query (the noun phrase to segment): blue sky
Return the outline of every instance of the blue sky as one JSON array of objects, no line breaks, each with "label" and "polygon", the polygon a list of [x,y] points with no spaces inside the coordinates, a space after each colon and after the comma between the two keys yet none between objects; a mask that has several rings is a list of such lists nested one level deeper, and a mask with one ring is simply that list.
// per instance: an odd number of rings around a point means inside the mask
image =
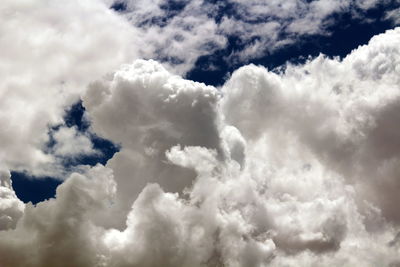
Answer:
[{"label": "blue sky", "polygon": [[[216,86],[222,85],[233,71],[244,65],[251,64],[261,65],[273,70],[283,66],[288,62],[296,64],[304,63],[307,59],[314,58],[320,54],[332,57],[344,57],[354,49],[361,45],[367,44],[372,37],[394,27],[397,23],[387,16],[388,12],[400,7],[399,3],[395,1],[387,1],[364,10],[358,10],[358,16],[353,15],[354,10],[350,9],[344,12],[331,13],[325,20],[331,21],[322,34],[308,34],[298,37],[291,43],[278,48],[272,51],[265,50],[253,57],[233,60],[229,57],[233,52],[238,53],[250,44],[239,35],[227,36],[227,44],[219,49],[211,49],[210,53],[197,58],[194,63],[188,70],[184,76],[188,79]],[[31,201],[35,203],[54,196],[56,187],[61,183],[58,179],[53,179],[49,177],[45,179],[33,179],[30,175],[23,172],[13,172],[12,176],[15,181],[13,185],[19,198],[27,202]],[[118,149],[118,145],[92,135],[91,139],[96,149],[102,151],[101,155],[89,156],[82,156],[72,159],[64,159],[64,166],[85,164],[94,165],[98,163],[104,164]],[[167,11],[160,17],[155,16],[145,23],[152,27],[152,22],[158,24],[163,21],[163,26],[167,25],[169,20],[180,13],[187,3],[183,1],[166,1],[162,6],[162,10]],[[90,122],[85,122],[83,118],[84,109],[80,101],[68,109],[64,119],[67,126],[72,127],[77,126],[80,132],[86,132]],[[237,16],[242,19],[235,9],[235,5],[230,2],[219,2],[207,1],[207,3],[216,7],[216,12],[213,19],[218,20],[225,16]],[[129,2],[116,1],[109,7],[122,15],[129,13],[127,9]],[[270,18],[260,18],[257,23],[262,23]],[[168,62],[168,57],[163,59]],[[160,56],[156,54],[156,58]]]},{"label": "blue sky", "polygon": [[0,96],[0,266],[191,266],[397,266],[400,261],[400,214],[398,210],[400,179],[400,132],[399,128],[400,90],[400,2],[396,0],[224,0],[75,0],[23,1],[4,0],[0,14]]}]

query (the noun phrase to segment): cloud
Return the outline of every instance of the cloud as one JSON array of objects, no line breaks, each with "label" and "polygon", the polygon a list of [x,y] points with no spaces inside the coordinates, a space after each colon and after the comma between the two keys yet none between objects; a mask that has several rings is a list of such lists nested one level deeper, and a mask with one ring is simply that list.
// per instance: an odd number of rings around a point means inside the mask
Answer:
[{"label": "cloud", "polygon": [[98,266],[100,259],[97,250],[97,238],[101,233],[101,229],[97,229],[88,219],[88,213],[107,207],[115,191],[115,184],[112,178],[112,172],[101,166],[96,166],[86,172],[84,176],[80,174],[73,174],[61,185],[57,189],[56,198],[45,201],[33,206],[30,202],[26,205],[25,210],[14,231],[1,231],[0,251],[1,251],[0,263],[4,266]]},{"label": "cloud", "polygon": [[[346,12],[350,10],[365,10],[376,5],[377,1],[350,2],[346,1],[283,1],[262,2],[256,1],[229,1],[225,4],[212,4],[206,1],[173,1],[174,9],[168,8],[169,1],[123,1],[127,8],[120,14],[108,8],[115,2],[91,0],[85,2],[75,1],[64,2],[53,0],[47,2],[23,1],[16,2],[7,0],[1,9],[0,32],[7,38],[0,39],[0,48],[3,54],[0,66],[1,93],[0,102],[0,122],[2,126],[0,133],[0,159],[8,169],[28,172],[36,176],[64,176],[64,171],[53,154],[46,153],[46,145],[49,140],[49,127],[62,124],[66,109],[86,93],[87,84],[121,65],[139,58],[154,58],[164,62],[165,66],[174,73],[183,74],[191,68],[199,57],[227,46],[227,37],[233,35],[241,36],[244,47],[230,56],[228,61],[243,60],[263,52],[263,47],[274,49],[294,40],[299,36],[306,34],[324,34],[326,29],[330,24],[329,16],[337,12]],[[298,25],[312,25],[312,29]],[[394,18],[392,13],[388,12],[388,18]]]},{"label": "cloud", "polygon": [[[211,55],[214,51],[225,48],[229,45],[228,37],[237,37],[238,43],[226,58],[228,62],[242,63],[266,54],[293,43],[308,35],[331,35],[329,28],[336,22],[335,17],[345,14],[350,14],[361,21],[372,22],[371,18],[365,19],[365,12],[381,5],[386,6],[389,2],[373,0],[358,1],[326,0],[310,1],[300,0],[286,1],[232,0],[219,2],[202,0],[189,0],[169,1],[165,0],[149,1],[122,0],[114,3],[124,4],[125,9],[120,12],[140,32],[147,45],[141,49],[142,57],[160,60],[176,72],[183,74],[192,68],[197,59],[203,55]],[[387,20],[396,22],[395,10],[388,11]]]},{"label": "cloud", "polygon": [[70,1],[66,3],[54,0],[48,1],[31,1],[5,1],[1,7],[0,32],[5,37],[0,39],[0,48],[2,55],[0,66],[0,139],[0,161],[9,169],[29,172],[35,175],[45,175],[60,176],[60,168],[54,168],[56,161],[53,155],[43,152],[49,138],[49,127],[62,124],[65,110],[80,98],[81,94],[85,91],[88,83],[124,62],[137,58],[136,51],[129,47],[139,45],[140,41],[135,39],[135,30],[123,19],[108,9],[106,5],[98,1]]},{"label": "cloud", "polygon": [[90,155],[102,153],[94,149],[89,137],[79,132],[75,126],[70,128],[66,127],[61,127],[56,131],[54,132],[53,136],[55,144],[53,148],[52,148],[54,155],[64,157],[69,157],[73,158],[82,155]]},{"label": "cloud", "polygon": [[[257,141],[264,135],[278,138],[289,145],[291,139],[297,139],[315,154],[327,165],[361,187],[367,186],[371,190],[383,190],[372,194],[376,196],[386,192],[381,204],[384,212],[389,217],[398,220],[396,213],[389,203],[396,201],[395,194],[388,193],[396,182],[394,166],[398,158],[396,139],[399,133],[392,127],[397,121],[396,111],[398,104],[399,61],[398,54],[398,28],[371,40],[368,46],[361,47],[340,62],[335,59],[328,59],[321,56],[303,66],[288,66],[283,75],[271,73],[261,67],[249,66],[238,70],[224,88],[226,96],[223,100],[223,109],[227,122],[237,127],[244,135],[246,139]],[[387,205],[382,203],[388,201]]]},{"label": "cloud", "polygon": [[385,18],[393,20],[396,25],[398,25],[400,22],[400,17],[399,12],[400,14],[400,8],[396,8],[398,9],[389,10],[391,11],[386,12],[386,16],[388,16]]},{"label": "cloud", "polygon": [[7,171],[0,169],[0,231],[6,230],[12,228],[16,226],[17,222],[23,214],[24,210],[24,206],[23,202],[19,200],[11,186],[10,173]]},{"label": "cloud", "polygon": [[[184,79],[167,71],[162,65],[152,60],[136,60],[132,64],[115,67],[130,56],[127,45],[133,39],[130,26],[99,2],[78,3],[82,13],[73,8],[54,14],[51,5],[28,9],[38,4],[26,1],[7,4],[20,12],[2,9],[11,19],[2,26],[15,43],[30,48],[25,54],[11,53],[2,66],[13,66],[2,79],[1,120],[7,126],[0,130],[2,146],[0,184],[0,265],[7,266],[318,266],[389,266],[399,262],[398,251],[399,214],[395,205],[400,200],[397,193],[399,152],[397,130],[400,75],[400,28],[375,37],[366,45],[358,48],[342,60],[320,56],[301,65],[288,65],[280,72],[272,72],[260,66],[249,65],[237,70],[220,89]],[[91,131],[120,145],[122,149],[104,166],[82,167],[79,173],[69,174],[58,188],[55,198],[33,205],[19,201],[12,189],[8,170],[26,169],[39,173],[46,171],[41,164],[54,164],[54,155],[75,155],[92,148],[85,136],[74,128],[61,127],[54,136],[57,141],[53,155],[44,154],[42,147],[48,140],[48,126],[62,124],[63,110],[81,94],[91,123]],[[58,45],[65,45],[66,59],[59,55],[42,62],[42,53],[57,52]],[[314,1],[323,14],[339,8],[324,1]],[[18,42],[21,26],[27,26],[31,43]],[[92,82],[87,89],[84,85],[110,68],[116,71]],[[59,73],[67,73],[69,78],[62,84]],[[64,13],[76,19],[76,26],[71,22]],[[85,39],[85,34],[92,29],[94,35]],[[290,1],[288,5],[278,6],[292,11]],[[12,58],[20,59],[20,63],[10,64]],[[55,29],[62,34],[45,34]],[[112,32],[117,39],[108,39]],[[76,46],[77,41],[89,44]],[[113,48],[122,53],[115,56]]]},{"label": "cloud", "polygon": [[169,191],[180,191],[191,184],[195,177],[195,173],[188,168],[183,169],[167,162],[165,152],[173,146],[177,145],[188,146],[203,146],[218,151],[220,159],[224,157],[219,137],[217,104],[220,94],[212,87],[202,84],[185,80],[166,71],[160,64],[153,61],[138,60],[131,65],[127,65],[101,81],[93,82],[82,100],[92,122],[93,131],[101,136],[121,145],[121,150],[108,162],[107,166],[112,166],[119,188],[118,205],[123,205],[125,209],[129,209],[133,201],[148,182],[156,182]]},{"label": "cloud", "polygon": [[[397,29],[373,38],[367,46],[360,47],[343,60],[331,59],[321,56],[301,66],[288,66],[283,73],[272,73],[261,67],[249,66],[239,69],[222,88],[216,107],[220,114],[212,116],[218,127],[221,152],[203,140],[199,143],[165,143],[163,135],[158,136],[162,154],[166,152],[166,158],[151,158],[156,162],[168,161],[182,168],[195,170],[196,176],[191,184],[185,184],[186,189],[175,194],[165,193],[160,187],[168,188],[169,181],[161,179],[158,184],[144,187],[128,216],[126,228],[108,231],[105,238],[109,247],[116,247],[108,258],[119,265],[136,264],[156,266],[163,262],[168,266],[193,266],[225,264],[229,266],[296,265],[306,266],[316,264],[327,266],[342,264],[373,266],[375,261],[386,266],[397,261],[397,247],[387,246],[396,236],[399,222],[393,204],[398,202],[397,195],[388,188],[396,188],[397,180],[396,163],[399,156],[395,145],[396,131],[390,125],[395,125],[398,94],[398,37],[400,33]],[[129,75],[134,79],[119,78],[118,70],[110,83],[102,94],[109,102],[119,89],[122,93],[129,84],[132,91],[142,87],[155,92],[161,98],[160,88],[170,88],[154,81],[163,81],[159,72],[165,73],[153,62],[139,61],[126,69],[141,74]],[[114,176],[118,182],[120,169],[133,170],[141,166],[116,165],[120,159],[117,155],[108,166],[117,171]],[[191,115],[193,109],[175,102],[173,108],[181,108]],[[105,124],[92,115],[95,128]],[[154,117],[170,122],[168,113]],[[89,115],[100,111],[87,105]],[[135,111],[138,105],[124,97]],[[153,249],[155,237],[161,246]],[[177,130],[184,120],[174,122]],[[147,97],[148,92],[143,92],[139,99]],[[197,131],[183,133],[196,136]],[[144,135],[152,136],[152,131],[146,131]],[[123,138],[108,137],[116,141]],[[149,68],[155,74],[149,75]]]}]

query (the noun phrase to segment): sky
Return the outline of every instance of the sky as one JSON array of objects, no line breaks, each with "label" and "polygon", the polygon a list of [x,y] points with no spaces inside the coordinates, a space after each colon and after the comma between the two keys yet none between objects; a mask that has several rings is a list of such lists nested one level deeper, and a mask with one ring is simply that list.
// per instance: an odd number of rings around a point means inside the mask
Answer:
[{"label": "sky", "polygon": [[0,11],[0,266],[66,266],[234,266],[400,266],[400,212],[398,208],[400,181],[400,112],[400,2],[396,0],[224,0],[69,0],[5,0]]}]

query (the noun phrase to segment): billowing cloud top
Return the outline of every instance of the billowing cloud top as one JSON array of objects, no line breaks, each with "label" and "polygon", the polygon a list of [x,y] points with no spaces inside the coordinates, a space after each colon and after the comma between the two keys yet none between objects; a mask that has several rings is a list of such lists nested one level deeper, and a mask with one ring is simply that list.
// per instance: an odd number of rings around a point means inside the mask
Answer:
[{"label": "billowing cloud top", "polygon": [[[69,1],[80,8],[78,13],[66,8],[58,16],[53,12],[59,1],[50,1],[37,9],[31,7],[41,4],[28,1],[11,1],[0,11],[9,18],[0,27],[11,38],[9,43],[0,40],[0,46],[8,51],[0,65],[1,84],[0,104],[0,266],[189,266],[396,266],[400,264],[399,249],[400,214],[398,210],[399,194],[400,131],[398,127],[400,106],[400,27],[376,36],[343,59],[320,56],[301,65],[289,65],[279,72],[272,72],[260,66],[250,65],[237,69],[220,89],[185,79],[172,73],[155,60],[140,60],[118,67],[125,60],[140,57],[128,47],[143,30],[132,26],[100,1]],[[90,131],[119,145],[121,149],[105,165],[81,166],[77,172],[65,172],[59,158],[97,153],[88,136],[63,123],[65,108],[80,97],[91,125]],[[59,186],[55,197],[37,204],[21,203],[11,185],[10,174],[11,170],[23,170],[36,175],[53,174],[66,180]],[[259,10],[261,16],[273,7],[254,1],[234,1],[237,5]],[[337,6],[324,1],[314,1],[315,9],[328,13]],[[46,145],[49,141],[48,129],[53,126],[54,145],[46,153]],[[145,19],[149,13],[141,8],[131,20]],[[29,27],[23,36],[17,28],[23,25]],[[359,7],[373,5],[375,1],[365,1]],[[93,13],[105,15],[87,20]],[[114,72],[99,78],[104,73],[114,68]],[[290,13],[291,6],[279,6]],[[136,7],[133,1],[126,12]]]}]

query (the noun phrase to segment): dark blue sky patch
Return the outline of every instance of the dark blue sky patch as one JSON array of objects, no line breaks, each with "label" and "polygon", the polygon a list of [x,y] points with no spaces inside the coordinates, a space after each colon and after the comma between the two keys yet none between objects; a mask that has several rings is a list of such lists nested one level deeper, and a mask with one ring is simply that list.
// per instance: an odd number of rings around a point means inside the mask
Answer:
[{"label": "dark blue sky patch", "polygon": [[100,137],[94,134],[89,134],[89,139],[92,141],[94,149],[100,152],[98,154],[84,155],[80,155],[72,157],[67,157],[59,158],[66,169],[71,171],[78,165],[88,165],[93,166],[99,163],[105,165],[109,159],[113,157],[114,154],[120,150],[120,146],[116,145],[108,140]]},{"label": "dark blue sky patch", "polygon": [[228,1],[214,0],[204,0],[204,4],[207,5],[213,8],[205,8],[210,12],[207,14],[209,18],[213,18],[217,24],[221,23],[221,22],[224,17],[229,18],[233,18],[240,19],[241,15],[238,13],[239,7],[239,5]]},{"label": "dark blue sky patch", "polygon": [[71,107],[67,112],[65,118],[64,118],[66,126],[71,127],[76,126],[80,132],[85,133],[89,138],[92,141],[94,149],[95,149],[101,152],[101,155],[87,155],[83,156],[78,160],[79,164],[89,165],[93,166],[98,163],[105,164],[115,153],[119,151],[119,146],[106,139],[100,137],[95,134],[88,131],[90,126],[90,122],[84,118],[85,110],[83,104],[82,106],[82,101],[79,101]]},{"label": "dark blue sky patch", "polygon": [[[163,16],[156,16],[150,17],[144,20],[137,22],[136,26],[144,28],[147,26],[158,25],[156,26],[162,27],[166,26],[170,21],[172,19],[176,16],[181,13],[186,6],[189,1],[175,0],[169,0],[158,6],[164,12]],[[127,5],[126,1],[120,0],[113,3],[110,8],[118,13],[135,12]]]},{"label": "dark blue sky patch", "polygon": [[[312,35],[303,37],[296,43],[278,50],[273,53],[264,56],[250,61],[252,63],[265,66],[270,69],[275,68],[287,62],[298,64],[304,63],[309,57],[316,57],[321,53],[330,57],[337,57],[343,58],[360,45],[367,44],[370,39],[375,35],[382,33],[389,29],[393,28],[392,21],[384,19],[387,7],[379,4],[378,7],[370,10],[366,13],[365,17],[359,18],[354,18],[351,13],[337,14],[331,16],[337,23],[327,28],[327,32],[332,33],[324,36],[318,35]],[[370,23],[367,23],[366,20],[374,20]]]},{"label": "dark blue sky patch", "polygon": [[156,25],[162,28],[163,27],[165,27],[169,22],[172,17],[162,16],[155,16],[148,19],[144,20],[135,25],[141,28],[146,28],[146,26],[151,26]]},{"label": "dark blue sky patch", "polygon": [[72,158],[60,158],[67,169],[72,168],[77,165],[88,165],[93,166],[98,163],[105,164],[115,153],[119,151],[119,146],[106,139],[100,137],[93,133],[89,131],[90,123],[89,121],[85,119],[85,109],[82,104],[82,101],[78,101],[78,102],[72,105],[66,112],[64,119],[65,125],[57,125],[50,128],[49,133],[49,141],[46,145],[45,152],[51,153],[52,149],[56,143],[53,137],[54,132],[56,132],[59,128],[63,126],[72,127],[76,127],[79,132],[86,135],[91,141],[93,145],[93,148],[100,152],[99,154],[89,155],[83,155]]},{"label": "dark blue sky patch", "polygon": [[228,42],[226,43],[228,44],[226,48],[217,50],[211,55],[200,56],[196,62],[195,66],[192,70],[187,73],[186,78],[194,81],[203,82],[208,85],[223,85],[225,75],[233,70],[234,66],[224,59],[235,50],[240,49],[239,38],[232,36],[227,38]]},{"label": "dark blue sky patch", "polygon": [[[232,60],[231,55],[243,50],[249,43],[256,41],[258,37],[246,42],[239,36],[227,36],[228,43],[225,48],[215,50],[212,54],[199,57],[193,69],[187,73],[186,78],[192,80],[216,86],[222,85],[231,72],[244,65],[251,63],[264,66],[270,69],[274,69],[288,62],[300,64],[310,57],[315,57],[322,53],[331,57],[335,56],[344,57],[360,45],[365,44],[375,35],[383,32],[394,27],[390,21],[385,19],[386,12],[400,6],[397,0],[389,0],[379,5],[375,8],[363,13],[362,17],[354,17],[352,13],[334,14],[327,19],[335,22],[326,30],[332,34],[326,35],[310,35],[299,38],[295,43],[269,53],[266,48],[263,54],[257,58],[250,58],[244,61]],[[79,165],[88,165],[93,166],[98,163],[105,164],[119,149],[118,145],[89,132],[90,124],[84,117],[85,110],[80,100],[65,113],[65,125],[58,125],[49,129],[50,140],[45,151],[49,153],[56,142],[52,137],[52,133],[64,126],[77,128],[79,132],[84,133],[90,138],[95,148],[102,153],[92,155],[84,155],[72,158],[60,158],[66,169],[72,169]],[[36,203],[54,196],[57,187],[62,181],[50,177],[42,178],[32,177],[22,172],[11,172],[12,183],[18,197],[23,201]],[[242,10],[238,10],[236,5],[230,2],[213,0],[205,0],[205,4],[210,6],[207,15],[219,24],[223,17],[232,17],[236,19],[245,19]],[[165,15],[160,17],[155,16],[143,22],[143,26],[155,24],[164,27],[171,19],[180,14],[188,2],[176,0],[171,0],[160,8],[165,11]],[[129,12],[127,4],[121,0],[117,0],[110,8],[120,13]],[[269,21],[274,18],[266,18],[258,17],[245,20],[249,23],[257,23]],[[167,61],[173,64],[178,64],[182,63],[178,58],[160,58],[159,61]],[[215,48],[212,43],[208,43],[209,50],[213,51]],[[283,40],[286,36],[283,31],[280,36]]]},{"label": "dark blue sky patch", "polygon": [[65,124],[67,127],[71,127],[75,126],[79,129],[78,130],[82,132],[87,131],[90,125],[90,123],[86,120],[84,118],[85,109],[82,104],[82,101],[78,101],[78,102],[74,104],[66,111],[66,115],[64,117]]},{"label": "dark blue sky patch", "polygon": [[[56,143],[53,137],[53,133],[58,130],[61,126],[76,127],[81,133],[85,133],[93,143],[93,147],[100,152],[99,154],[89,155],[82,155],[73,157],[59,157],[58,159],[67,171],[73,171],[73,169],[79,165],[88,165],[93,166],[99,163],[105,165],[108,160],[117,152],[119,151],[119,146],[106,139],[100,137],[92,133],[88,132],[90,125],[88,121],[84,119],[85,109],[80,101],[68,108],[64,117],[65,125],[57,125],[49,129],[49,141],[46,145],[45,152],[50,153]],[[30,201],[35,204],[49,198],[54,197],[57,186],[63,182],[59,180],[51,177],[33,177],[23,172],[11,172],[11,177],[14,189],[17,195],[22,201],[26,202]]]},{"label": "dark blue sky patch", "polygon": [[173,17],[179,14],[186,6],[188,2],[189,1],[175,0],[168,0],[170,1],[166,1],[164,4],[160,5],[160,9],[161,9],[166,12],[166,17]]},{"label": "dark blue sky patch", "polygon": [[[303,63],[310,57],[316,57],[321,53],[331,57],[338,56],[342,58],[360,45],[367,44],[372,37],[394,27],[390,20],[385,19],[386,12],[400,6],[396,1],[392,1],[385,4],[380,4],[376,8],[368,10],[361,18],[353,17],[353,13],[335,14],[329,18],[336,22],[326,29],[332,34],[326,35],[310,35],[299,38],[294,44],[288,45],[272,52],[267,52],[267,47],[262,56],[242,61],[231,60],[230,55],[243,50],[248,43],[244,43],[239,36],[229,36],[226,48],[217,50],[212,54],[199,57],[193,69],[187,73],[186,78],[211,85],[217,86],[222,85],[231,72],[244,65],[251,63],[264,66],[270,69],[276,68],[288,62],[299,64]],[[281,38],[285,38],[285,33],[282,33]],[[367,23],[368,19],[373,22]],[[250,39],[250,43],[254,41]]]},{"label": "dark blue sky patch", "polygon": [[11,172],[12,182],[12,186],[16,193],[17,197],[21,200],[26,203],[31,202],[35,204],[44,200],[55,197],[56,189],[62,182],[62,181],[48,177],[38,179],[37,177],[32,177],[24,173],[20,172]]},{"label": "dark blue sky patch", "polygon": [[123,1],[115,1],[111,6],[110,8],[115,11],[118,12],[123,12],[127,10],[127,6],[125,2]]}]

